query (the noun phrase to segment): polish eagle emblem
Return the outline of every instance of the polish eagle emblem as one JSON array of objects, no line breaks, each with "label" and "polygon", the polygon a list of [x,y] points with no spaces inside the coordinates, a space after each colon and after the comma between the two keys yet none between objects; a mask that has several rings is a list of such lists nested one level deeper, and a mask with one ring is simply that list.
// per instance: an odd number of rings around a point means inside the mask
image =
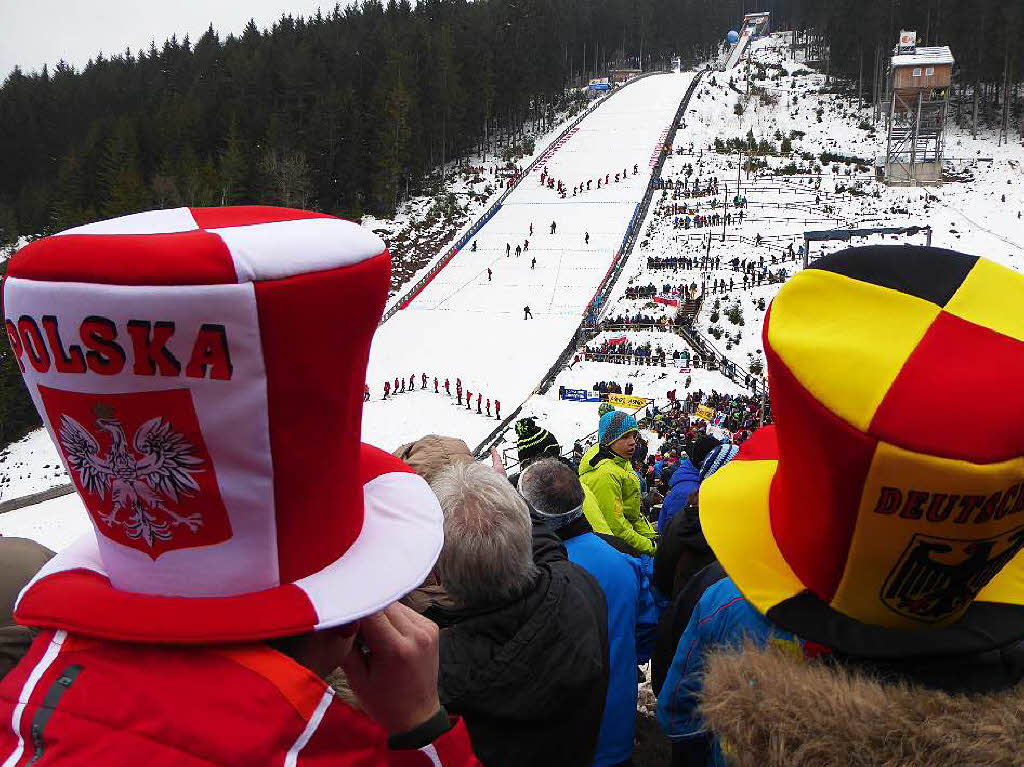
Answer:
[{"label": "polish eagle emblem", "polygon": [[109,435],[110,447],[104,451],[96,437],[76,419],[66,414],[60,415],[59,438],[70,471],[75,475],[84,491],[95,494],[105,505],[109,496],[109,510],[96,514],[100,523],[111,528],[120,527],[128,538],[143,543],[151,550],[158,542],[172,540],[178,527],[195,534],[205,523],[201,513],[179,514],[174,508],[184,499],[198,494],[201,489],[194,476],[204,471],[204,461],[195,446],[163,416],[153,417],[139,425],[130,441],[113,407],[98,405],[93,409],[95,427]]}]

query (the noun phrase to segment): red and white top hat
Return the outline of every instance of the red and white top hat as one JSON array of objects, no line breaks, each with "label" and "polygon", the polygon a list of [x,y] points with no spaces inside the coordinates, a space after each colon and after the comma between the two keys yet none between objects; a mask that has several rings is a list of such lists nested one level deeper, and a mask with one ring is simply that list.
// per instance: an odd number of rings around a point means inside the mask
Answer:
[{"label": "red and white top hat", "polygon": [[50,561],[20,595],[15,616],[23,624],[64,628],[91,636],[137,642],[184,643],[232,642],[291,635],[347,623],[379,610],[422,583],[442,546],[442,514],[430,488],[401,461],[360,441],[362,390],[370,344],[387,296],[390,256],[378,236],[350,222],[307,211],[265,207],[162,209],[82,226],[33,243],[13,256],[3,288],[5,328],[31,394],[96,528]]}]

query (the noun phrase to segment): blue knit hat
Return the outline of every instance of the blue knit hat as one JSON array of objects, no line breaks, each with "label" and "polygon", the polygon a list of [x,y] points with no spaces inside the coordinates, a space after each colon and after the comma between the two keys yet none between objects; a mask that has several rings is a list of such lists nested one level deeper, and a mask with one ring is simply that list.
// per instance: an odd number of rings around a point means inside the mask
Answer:
[{"label": "blue knit hat", "polygon": [[711,450],[704,459],[700,467],[699,472],[700,478],[702,482],[711,476],[723,466],[735,457],[740,448],[735,444],[724,443]]},{"label": "blue knit hat", "polygon": [[638,430],[637,420],[631,415],[620,411],[613,411],[602,416],[599,423],[598,434],[600,444],[605,446],[609,445],[629,432]]}]

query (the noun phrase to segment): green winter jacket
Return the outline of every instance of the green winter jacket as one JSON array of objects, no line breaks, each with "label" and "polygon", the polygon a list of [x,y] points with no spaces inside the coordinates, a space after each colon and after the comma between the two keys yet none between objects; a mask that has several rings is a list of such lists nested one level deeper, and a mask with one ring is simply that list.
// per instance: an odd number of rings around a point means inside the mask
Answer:
[{"label": "green winter jacket", "polygon": [[[654,528],[644,515],[642,508],[642,492],[639,478],[629,462],[596,444],[586,453],[581,461],[579,471],[582,484],[596,497],[604,523],[611,533],[639,551],[653,555],[655,548],[654,540],[655,534]],[[591,515],[586,513],[586,503],[583,510],[589,521]],[[599,532],[596,525],[591,521],[592,526]]]}]

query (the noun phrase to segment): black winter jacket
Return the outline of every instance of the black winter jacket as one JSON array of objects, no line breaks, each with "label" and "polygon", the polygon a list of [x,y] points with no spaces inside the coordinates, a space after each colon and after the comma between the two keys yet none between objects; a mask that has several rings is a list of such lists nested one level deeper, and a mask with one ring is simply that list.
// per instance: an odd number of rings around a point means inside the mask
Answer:
[{"label": "black winter jacket", "polygon": [[715,560],[714,554],[704,537],[696,508],[687,507],[675,514],[664,531],[660,531],[659,545],[654,557],[654,582],[663,595],[674,599],[696,573]]},{"label": "black winter jacket", "polygon": [[609,652],[606,600],[597,582],[581,568],[569,562],[563,544],[545,524],[534,521],[534,559],[541,571],[532,589],[516,601],[476,610],[434,610],[426,614],[441,626],[439,691],[442,702],[450,712],[464,717],[475,753],[486,767],[586,767],[591,763],[603,713],[609,677]]}]

